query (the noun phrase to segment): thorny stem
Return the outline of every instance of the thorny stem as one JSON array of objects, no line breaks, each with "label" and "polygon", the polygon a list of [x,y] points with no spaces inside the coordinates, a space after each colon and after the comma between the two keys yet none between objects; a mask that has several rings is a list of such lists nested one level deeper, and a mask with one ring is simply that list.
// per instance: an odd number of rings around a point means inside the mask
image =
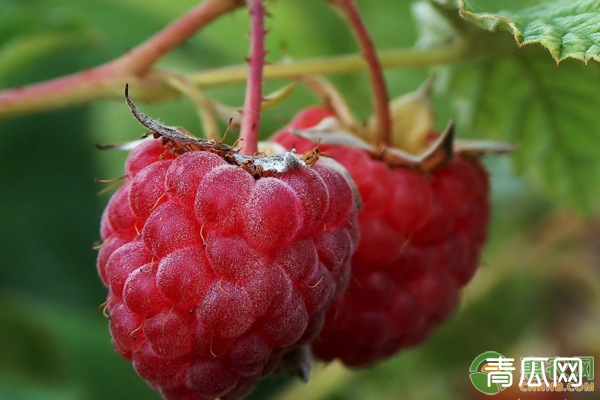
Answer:
[{"label": "thorny stem", "polygon": [[[182,95],[166,85],[152,71],[143,77],[131,76],[97,76],[93,70],[85,72],[63,77],[50,81],[36,84],[23,88],[14,88],[0,92],[0,119],[104,99],[122,99],[123,88],[127,82],[136,87],[136,100],[144,102],[152,102],[169,100]],[[358,54],[336,56],[280,62],[265,66],[263,79],[294,79],[302,76],[351,73],[363,71],[366,67],[364,57]],[[472,55],[470,48],[461,42],[428,49],[401,49],[382,51],[378,57],[385,68],[405,68],[414,67],[419,68],[450,63],[462,60]],[[193,73],[189,77],[196,85],[206,88],[246,82],[248,75],[248,65],[238,65]]]},{"label": "thorny stem", "polygon": [[263,71],[265,60],[265,31],[264,22],[265,10],[261,0],[247,0],[251,21],[249,67],[249,73],[243,112],[240,137],[243,141],[240,153],[244,155],[254,155],[258,150],[258,139],[259,135],[261,106],[263,99],[262,91],[263,77]]},{"label": "thorny stem", "polygon": [[381,63],[378,58],[374,44],[365,24],[361,17],[356,4],[354,0],[329,0],[343,11],[359,42],[367,64],[371,80],[374,98],[374,106],[378,122],[378,144],[390,145],[391,137],[391,125],[389,107],[389,98],[386,86]]}]

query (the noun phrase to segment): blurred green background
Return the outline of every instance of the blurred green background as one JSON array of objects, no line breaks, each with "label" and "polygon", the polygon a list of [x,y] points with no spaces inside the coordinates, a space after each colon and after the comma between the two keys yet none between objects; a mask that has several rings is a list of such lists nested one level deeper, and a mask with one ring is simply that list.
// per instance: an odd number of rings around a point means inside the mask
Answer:
[{"label": "blurred green background", "polygon": [[[94,244],[99,238],[99,219],[109,196],[95,196],[103,187],[92,179],[122,176],[125,152],[98,152],[94,144],[136,140],[144,130],[131,116],[123,101],[106,101],[0,121],[0,283],[0,400],[138,400],[160,398],[134,373],[129,362],[119,357],[110,344],[107,322],[97,308],[107,294],[96,274]],[[485,159],[492,176],[494,212],[489,241],[480,270],[464,293],[461,309],[423,345],[373,367],[351,373],[336,365],[316,368],[312,382],[305,386],[284,377],[268,378],[249,398],[253,399],[479,399],[467,376],[471,360],[489,349],[516,358],[530,356],[600,356],[600,222],[552,202],[528,176],[516,175],[508,157]],[[190,0],[0,0],[0,89],[14,87],[90,68],[121,55],[197,4]],[[357,47],[349,30],[321,0],[281,0],[270,2],[268,45],[272,61],[281,59],[283,47],[294,59],[357,52]],[[160,62],[159,66],[187,72],[241,63],[248,47],[246,13],[240,10],[217,21]],[[411,47],[418,38],[409,0],[362,0],[358,2],[379,49]],[[158,104],[138,104],[149,115],[201,135],[195,109],[187,99]],[[370,91],[365,73],[330,77],[361,119],[371,115]],[[264,113],[262,131],[264,138],[281,127],[300,108],[319,101],[301,87],[281,105]],[[392,97],[418,88],[433,72],[425,69],[401,69],[385,71]],[[230,105],[239,106],[243,103],[243,84],[208,90],[209,94]],[[451,96],[440,92],[435,97],[439,128],[455,117]],[[489,11],[522,6],[523,1],[480,0],[478,4]],[[458,136],[491,137],[488,132],[465,126]],[[591,394],[563,394],[560,398],[598,398]],[[267,91],[273,91],[287,82],[267,82]],[[515,392],[512,398],[535,399],[534,394]],[[600,139],[597,125],[588,134]],[[549,56],[544,62],[555,64]]]}]

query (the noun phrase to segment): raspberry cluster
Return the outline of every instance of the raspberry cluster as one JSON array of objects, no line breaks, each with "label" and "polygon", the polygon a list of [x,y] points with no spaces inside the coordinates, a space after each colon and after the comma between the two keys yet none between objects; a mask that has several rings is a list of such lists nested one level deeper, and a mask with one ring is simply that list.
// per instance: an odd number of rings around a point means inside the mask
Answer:
[{"label": "raspberry cluster", "polygon": [[[323,330],[313,343],[314,353],[326,362],[339,357],[348,366],[363,366],[392,355],[402,348],[416,345],[426,338],[431,330],[445,320],[456,307],[460,290],[472,277],[479,263],[481,249],[485,241],[489,217],[489,183],[486,171],[476,159],[456,156],[441,168],[425,173],[402,168],[392,168],[360,149],[337,145],[323,145],[322,150],[344,166],[353,178],[362,197],[364,208],[358,218],[361,235],[359,247],[352,259],[352,278],[348,291],[338,298],[328,312]],[[296,116],[290,125],[272,139],[287,148],[295,148],[301,152],[315,145],[311,142],[291,133],[291,128],[307,129],[317,125],[323,118],[335,116],[331,110],[320,107],[306,108]]]},{"label": "raspberry cluster", "polygon": [[100,277],[109,290],[107,302],[113,345],[123,357],[132,360],[135,371],[167,399],[237,399],[246,395],[262,377],[272,372],[285,352],[311,342],[319,332],[331,303],[346,287],[350,277],[350,259],[357,246],[356,207],[351,187],[343,176],[329,167],[318,165],[295,169],[258,178],[242,168],[230,164],[218,155],[205,151],[192,151],[179,155],[158,139],[144,142],[133,150],[127,159],[125,184],[112,195],[102,217],[101,234],[104,244],[100,250],[97,264]]}]

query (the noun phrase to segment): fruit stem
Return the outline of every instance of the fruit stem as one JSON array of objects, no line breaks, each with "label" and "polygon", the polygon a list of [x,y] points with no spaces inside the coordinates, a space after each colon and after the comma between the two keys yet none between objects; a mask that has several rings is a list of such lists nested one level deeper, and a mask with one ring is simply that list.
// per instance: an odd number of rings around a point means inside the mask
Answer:
[{"label": "fruit stem", "polygon": [[247,86],[242,118],[240,138],[243,140],[240,152],[243,155],[254,155],[258,150],[258,143],[260,124],[261,105],[263,100],[262,88],[263,80],[263,71],[265,60],[265,33],[264,21],[265,11],[262,0],[247,0],[251,21],[249,67]]},{"label": "fruit stem", "polygon": [[358,8],[354,0],[330,0],[332,4],[336,6],[342,10],[355,34],[358,40],[368,67],[374,98],[374,107],[378,122],[378,135],[376,144],[383,145],[389,145],[391,141],[391,124],[389,106],[389,97],[383,73],[382,66],[377,54],[375,46],[366,26],[360,15]]},{"label": "fruit stem", "polygon": [[[99,74],[97,68],[82,73],[78,73],[24,87],[8,89],[0,92],[0,119],[80,104],[103,99],[112,99],[121,100],[123,87],[127,82],[136,87],[136,100],[144,102],[166,101],[182,95],[166,85],[151,72],[142,77],[129,75],[121,76],[111,76]],[[367,65],[361,54],[342,55],[280,62],[265,66],[264,79],[274,80],[279,79],[294,79],[302,76],[349,73],[364,71]],[[387,68],[421,68],[429,66],[446,64],[466,59],[472,55],[470,49],[462,43],[454,43],[427,49],[398,49],[383,51],[378,55],[383,66]],[[248,64],[202,71],[190,74],[189,78],[197,85],[206,88],[246,82],[248,75]]]}]

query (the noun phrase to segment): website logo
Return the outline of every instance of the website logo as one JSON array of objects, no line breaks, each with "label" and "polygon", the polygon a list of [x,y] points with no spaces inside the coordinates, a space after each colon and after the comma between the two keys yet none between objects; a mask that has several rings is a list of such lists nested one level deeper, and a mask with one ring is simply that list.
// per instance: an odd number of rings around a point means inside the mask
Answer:
[{"label": "website logo", "polygon": [[512,371],[516,369],[513,366],[514,359],[505,357],[496,352],[485,352],[477,357],[470,366],[470,379],[476,389],[483,393],[490,395],[497,394],[513,384]]},{"label": "website logo", "polygon": [[[594,391],[594,385],[592,381],[594,377],[594,357],[525,357],[520,359],[520,378],[518,386],[521,391],[549,391],[590,392]],[[494,395],[513,385],[514,359],[505,357],[499,353],[490,351],[477,356],[471,365],[470,370],[470,380],[478,391],[489,395]]]}]

